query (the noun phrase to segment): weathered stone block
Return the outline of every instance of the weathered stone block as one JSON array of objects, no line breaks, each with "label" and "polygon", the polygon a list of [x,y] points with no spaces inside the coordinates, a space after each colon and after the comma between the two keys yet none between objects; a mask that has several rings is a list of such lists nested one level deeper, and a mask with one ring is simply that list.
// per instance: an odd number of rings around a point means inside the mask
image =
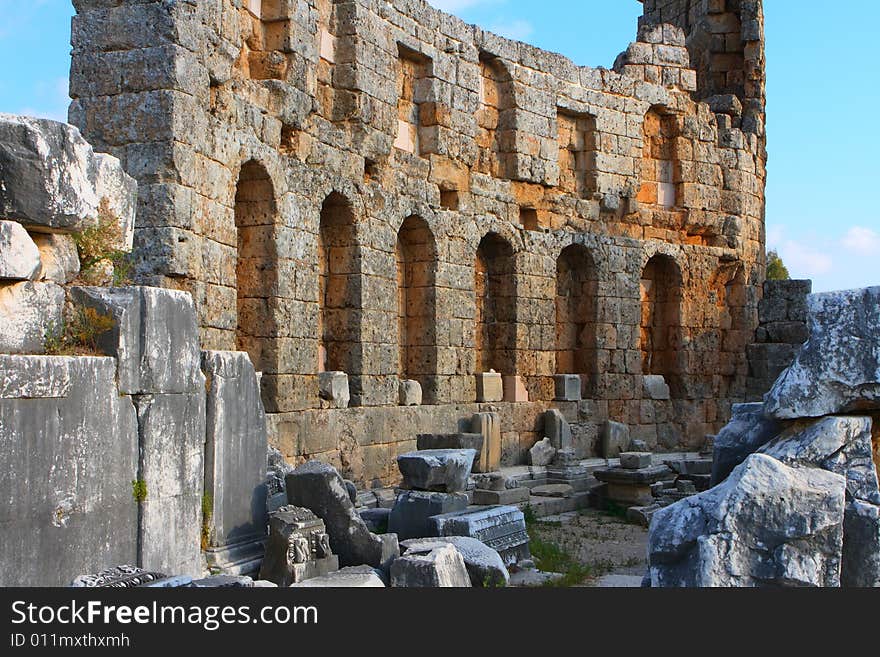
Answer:
[{"label": "weathered stone block", "polygon": [[444,537],[449,536],[465,536],[477,539],[500,554],[505,564],[509,566],[530,557],[524,514],[518,508],[511,506],[496,506],[473,511],[465,511],[440,515],[430,518],[429,526],[434,536]]},{"label": "weathered stone block", "polygon": [[580,375],[566,374],[563,374],[554,376],[555,386],[555,401],[581,401],[581,395],[582,381]]},{"label": "weathered stone block", "polygon": [[626,424],[610,421],[603,422],[600,435],[601,449],[601,456],[607,459],[618,458],[621,452],[625,451],[630,448],[631,441],[629,428]]},{"label": "weathered stone block", "polygon": [[412,406],[420,406],[422,403],[422,387],[418,381],[410,380],[405,380],[400,382],[399,387],[399,393],[400,405],[405,407]]},{"label": "weathered stone block", "polygon": [[533,446],[529,451],[529,461],[532,466],[546,466],[553,462],[557,452],[557,449],[552,444],[549,438],[544,438]]},{"label": "weathered stone block", "polygon": [[529,502],[531,493],[529,488],[523,487],[521,488],[511,488],[498,491],[490,490],[475,489],[472,494],[472,501],[475,506],[515,505]]},{"label": "weathered stone block", "polygon": [[286,505],[271,515],[269,523],[269,537],[264,558],[260,570],[260,578],[274,583],[281,587],[288,587],[292,584],[316,577],[322,576],[339,569],[338,558],[332,554],[323,521],[319,519],[309,510]]},{"label": "weathered stone block", "polygon": [[660,375],[646,375],[642,377],[643,381],[643,394],[645,399],[656,400],[670,400],[670,389],[664,377]]},{"label": "weathered stone block", "polygon": [[373,568],[362,566],[349,567],[317,577],[308,579],[291,585],[291,587],[316,588],[386,588],[381,573]]},{"label": "weathered stone block", "polygon": [[40,354],[45,352],[45,344],[47,336],[55,332],[60,332],[63,322],[62,316],[65,302],[64,289],[53,283],[23,282],[0,286],[0,352],[19,354]]},{"label": "weathered stone block", "polygon": [[435,538],[415,539],[400,543],[405,555],[423,555],[429,553],[438,547],[452,545],[462,556],[470,579],[471,587],[503,587],[508,585],[510,578],[508,571],[498,552],[475,539],[467,537],[450,536],[442,538]]},{"label": "weathered stone block", "polygon": [[471,420],[471,432],[482,434],[483,440],[479,458],[475,460],[474,472],[493,472],[499,470],[501,463],[502,446],[500,414],[495,413],[476,413]]},{"label": "weathered stone block", "polygon": [[65,586],[81,573],[99,572],[109,564],[137,563],[138,505],[132,495],[132,481],[138,478],[138,437],[137,414],[130,398],[121,396],[116,387],[116,362],[110,358],[23,356],[1,356],[0,361],[0,441],[6,447],[0,451],[0,466],[5,474],[0,480],[0,498],[17,502],[0,507],[0,522],[4,528],[4,537],[0,544],[0,586]]},{"label": "weathered stone block", "polygon": [[355,566],[366,564],[375,567],[382,566],[385,553],[385,545],[380,537],[371,533],[356,511],[341,476],[332,466],[314,460],[300,466],[285,478],[288,501],[291,505],[307,508],[324,521],[330,538],[332,551],[339,556],[340,565]]},{"label": "weathered stone block", "polygon": [[11,221],[0,220],[0,279],[16,280],[22,281],[35,279],[40,271],[40,252],[33,240],[21,224]]},{"label": "weathered stone block", "polygon": [[503,382],[503,401],[510,403],[525,403],[529,401],[529,396],[525,384],[525,379],[517,375],[515,376],[505,376],[502,378]]},{"label": "weathered stone block", "polygon": [[477,401],[480,403],[502,402],[504,398],[504,391],[502,377],[500,373],[490,372],[476,375]]},{"label": "weathered stone block", "polygon": [[41,263],[41,269],[39,275],[40,280],[50,281],[64,285],[74,280],[80,272],[80,263],[76,244],[72,236],[59,234],[33,234],[33,239],[38,249]]},{"label": "weathered stone block", "polygon": [[323,372],[318,374],[319,384],[319,395],[321,399],[329,403],[329,408],[348,408],[350,401],[350,391],[348,375],[344,372]]},{"label": "weathered stone block", "polygon": [[715,437],[714,444],[712,479],[712,486],[720,483],[741,463],[750,455],[777,436],[782,431],[782,425],[778,421],[766,418],[763,413],[763,403],[733,405],[733,416],[729,424]]},{"label": "weathered stone block", "polygon": [[[230,547],[235,546],[236,561],[258,559],[265,541],[267,518],[267,498],[266,475],[268,443],[265,418],[257,375],[247,353],[206,351],[202,353],[202,369],[206,379],[207,399],[206,416],[204,486],[211,503],[211,515],[209,523],[209,559],[213,564],[229,569]],[[251,550],[243,548],[250,543]]]},{"label": "weathered stone block", "polygon": [[477,452],[471,449],[448,450],[424,450],[400,455],[397,459],[398,466],[404,478],[404,485],[412,489],[453,493],[466,491],[468,480]]},{"label": "weathered stone block", "polygon": [[445,587],[458,588],[471,586],[470,578],[463,557],[453,545],[445,545],[436,547],[426,554],[417,554],[407,555],[395,560],[391,567],[391,587],[423,587],[432,588]]},{"label": "weathered stone block", "polygon": [[629,470],[635,470],[650,467],[652,463],[652,453],[632,452],[625,452],[620,454],[620,464],[622,468]]},{"label": "weathered stone block", "polygon": [[558,409],[550,409],[544,413],[544,434],[550,441],[553,447],[558,450],[568,450],[573,448],[573,442],[571,428],[568,422],[563,415]]},{"label": "weathered stone block", "polygon": [[396,534],[400,540],[425,537],[433,535],[429,519],[434,516],[465,510],[468,505],[468,496],[463,493],[435,493],[423,491],[405,491],[399,495],[390,514],[388,526],[388,531]]},{"label": "weathered stone block", "polygon": [[83,287],[71,290],[74,301],[82,305],[95,308],[102,314],[113,316],[115,327],[98,338],[98,346],[108,355],[116,356],[118,361],[120,390],[123,394],[192,393],[204,390],[205,380],[200,368],[201,357],[198,329],[194,304],[190,294],[161,288],[139,287],[107,289],[103,288]]}]

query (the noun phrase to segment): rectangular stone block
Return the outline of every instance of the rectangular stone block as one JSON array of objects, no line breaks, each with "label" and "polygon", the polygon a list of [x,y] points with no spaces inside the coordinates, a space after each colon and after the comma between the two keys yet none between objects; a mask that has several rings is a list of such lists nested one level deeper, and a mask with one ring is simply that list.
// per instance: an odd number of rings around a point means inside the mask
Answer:
[{"label": "rectangular stone block", "polygon": [[[67,586],[80,575],[98,572],[113,564],[135,564],[137,560],[138,506],[133,496],[132,481],[138,478],[138,431],[136,410],[129,397],[120,396],[116,386],[116,361],[111,358],[22,356],[0,356],[0,453],[0,498],[6,501],[0,508],[3,537],[0,541],[0,586]],[[40,395],[22,399],[21,391],[41,391]]]},{"label": "rectangular stone block", "polygon": [[479,506],[510,505],[514,505],[528,502],[530,498],[530,489],[526,487],[507,489],[499,491],[475,489],[473,492],[473,504]]},{"label": "rectangular stone block", "polygon": [[405,491],[399,495],[390,515],[388,525],[388,531],[397,535],[399,540],[407,540],[413,538],[420,538],[434,535],[429,519],[435,516],[466,510],[468,503],[468,496],[463,493],[448,494],[419,491]]},{"label": "rectangular stone block", "polygon": [[581,401],[581,390],[582,384],[580,375],[563,374],[554,376],[555,386],[555,401]]},{"label": "rectangular stone block", "polygon": [[318,374],[319,386],[319,396],[328,408],[344,409],[349,407],[350,399],[350,388],[348,375],[344,372],[332,371],[334,372],[322,372]]},{"label": "rectangular stone block", "polygon": [[490,403],[503,401],[504,395],[502,376],[498,373],[491,372],[489,373],[476,374],[477,400],[480,403]]},{"label": "rectangular stone block", "polygon": [[524,378],[515,374],[514,376],[503,376],[503,401],[510,403],[525,403],[529,401],[529,397]]},{"label": "rectangular stone block", "polygon": [[652,462],[652,453],[636,452],[624,452],[620,454],[620,463],[622,468],[629,470],[635,470],[650,467]]},{"label": "rectangular stone block", "polygon": [[429,524],[434,536],[466,536],[477,539],[499,552],[507,566],[529,557],[528,540],[524,515],[518,508],[511,506],[496,506],[483,509],[438,515],[430,519]]},{"label": "rectangular stone block", "polygon": [[479,433],[457,433],[455,434],[419,434],[417,437],[417,450],[441,450],[450,449],[454,450],[463,449],[471,449],[475,451],[477,455],[474,462],[472,470],[475,472],[482,472],[480,465],[480,461],[482,457],[484,445],[484,436]]},{"label": "rectangular stone block", "polygon": [[[241,545],[235,560],[242,561],[241,552],[259,555],[266,537],[267,513],[266,467],[268,446],[266,422],[256,373],[248,355],[242,352],[227,352],[207,351],[202,353],[202,365],[207,384],[204,487],[211,509],[208,541],[215,563],[228,569],[233,563],[219,563],[233,555],[223,553],[220,548]],[[252,548],[251,552],[243,547],[249,544]],[[254,556],[247,556],[246,561],[252,561]]]},{"label": "rectangular stone block", "polygon": [[601,456],[607,459],[618,458],[621,453],[629,449],[631,441],[629,427],[624,424],[612,421],[607,421],[602,425],[601,432]]}]

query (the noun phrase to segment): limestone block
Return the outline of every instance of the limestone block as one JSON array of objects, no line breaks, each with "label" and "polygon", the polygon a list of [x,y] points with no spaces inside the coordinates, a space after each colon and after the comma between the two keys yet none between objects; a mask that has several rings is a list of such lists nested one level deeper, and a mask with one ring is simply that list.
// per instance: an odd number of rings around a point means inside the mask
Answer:
[{"label": "limestone block", "polygon": [[468,496],[463,493],[440,493],[421,491],[404,491],[398,497],[389,517],[388,526],[388,531],[396,534],[400,540],[419,538],[432,535],[429,519],[435,516],[465,510],[468,505]]},{"label": "limestone block", "polygon": [[621,452],[625,451],[630,448],[631,441],[629,428],[627,425],[609,420],[603,423],[601,430],[601,456],[607,459],[618,458]]},{"label": "limestone block", "polygon": [[477,489],[472,492],[472,503],[477,506],[516,505],[528,502],[531,496],[530,489],[526,487],[520,488],[511,488],[498,491],[494,490],[485,490]]},{"label": "limestone block", "polygon": [[138,513],[131,482],[138,478],[138,429],[136,412],[130,398],[120,396],[116,386],[116,364],[112,358],[26,356],[0,355],[0,441],[6,448],[0,450],[0,467],[5,474],[0,480],[0,498],[15,501],[0,507],[0,522],[5,530],[0,546],[0,586],[66,586],[79,574],[97,572],[112,564],[137,563]]},{"label": "limestone block", "polygon": [[145,287],[112,288],[72,288],[71,294],[75,302],[113,317],[116,324],[114,328],[98,338],[98,346],[108,355],[116,356],[118,361],[120,393],[128,394],[175,393],[192,393],[205,390],[205,380],[200,368],[201,356],[197,319],[192,297],[187,293],[165,289]]},{"label": "limestone block", "polygon": [[99,199],[106,199],[107,208],[116,218],[119,231],[119,239],[111,245],[122,251],[131,252],[133,245],[138,195],[138,186],[135,180],[124,171],[119,160],[115,157],[107,154],[95,154],[97,173],[95,184],[96,193]]},{"label": "limestone block", "polygon": [[457,433],[455,434],[418,434],[416,442],[417,450],[441,450],[450,449],[454,450],[465,449],[471,449],[475,451],[476,455],[473,467],[473,472],[481,472],[480,461],[482,455],[484,443],[484,435],[477,433]]},{"label": "limestone block", "polygon": [[476,374],[477,400],[480,403],[488,403],[499,402],[504,399],[504,393],[502,377],[500,373],[493,372]]},{"label": "limestone block", "polygon": [[122,169],[118,159],[105,155],[97,156],[75,127],[50,120],[0,114],[0,216],[17,220],[29,227],[49,228],[64,231],[77,231],[97,223],[100,200],[106,194],[112,208],[119,213],[128,246],[134,225],[134,209],[136,202],[136,183]]},{"label": "limestone block", "polygon": [[471,586],[470,579],[463,557],[453,545],[443,545],[435,548],[426,554],[414,554],[401,557],[392,564],[391,571],[391,583],[392,587],[458,588]]},{"label": "limestone block", "polygon": [[420,406],[422,403],[422,388],[419,382],[414,380],[402,380],[399,385],[399,397],[401,406]]},{"label": "limestone block", "polygon": [[635,470],[650,467],[652,463],[652,453],[630,452],[625,452],[620,454],[620,464],[622,468],[629,470]]},{"label": "limestone block", "polygon": [[544,434],[550,441],[552,445],[557,451],[568,450],[573,449],[573,439],[570,425],[561,412],[557,409],[550,409],[544,413]]},{"label": "limestone block", "polygon": [[339,556],[340,565],[355,566],[366,564],[375,567],[382,566],[385,555],[385,544],[381,537],[371,533],[356,511],[341,476],[332,466],[314,460],[300,466],[286,476],[285,480],[289,504],[308,509],[324,521],[330,538],[332,551]]},{"label": "limestone block", "polygon": [[0,285],[0,352],[11,353],[39,354],[44,352],[47,334],[59,330],[63,323],[62,318],[65,301],[64,289],[53,283],[23,282],[4,285]]},{"label": "limestone block", "polygon": [[497,551],[472,538],[451,536],[442,538],[435,538],[415,539],[401,543],[401,547],[404,555],[427,554],[437,547],[452,545],[462,555],[472,587],[503,587],[508,585],[510,578],[509,573],[503,561]]},{"label": "limestone block", "polygon": [[323,372],[318,374],[319,382],[319,395],[321,399],[329,403],[330,408],[337,408],[341,409],[348,408],[350,401],[350,392],[348,375],[344,372],[335,371],[333,372]]},{"label": "limestone block", "polygon": [[148,570],[196,576],[202,572],[201,543],[205,426],[205,393],[203,389],[197,393],[145,395],[133,397],[138,415],[139,447],[141,460],[140,477],[147,485],[147,497],[141,504],[140,540],[141,544],[141,565]]},{"label": "limestone block", "polygon": [[482,449],[479,457],[475,462],[475,472],[495,472],[500,468],[502,448],[501,427],[500,415],[496,413],[476,413],[471,420],[471,432],[482,434],[483,438]]},{"label": "limestone block", "polygon": [[318,588],[386,588],[381,573],[373,568],[361,566],[352,566],[322,576],[309,579],[291,585],[291,587]]},{"label": "limestone block", "polygon": [[36,245],[22,225],[16,222],[0,220],[0,279],[24,281],[35,279],[40,272],[40,253]]},{"label": "limestone block", "polygon": [[247,353],[206,351],[202,355],[202,370],[205,376],[207,393],[206,418],[204,484],[212,504],[209,547],[217,548],[250,542],[260,543],[266,536],[267,462],[268,441],[265,417],[257,375]]},{"label": "limestone block", "polygon": [[505,564],[509,566],[530,557],[524,513],[515,506],[497,506],[473,510],[469,510],[434,516],[429,521],[429,526],[433,535],[438,537],[463,536],[474,538],[499,552]]},{"label": "limestone block", "polygon": [[880,286],[866,289],[811,295],[808,299],[809,311],[810,339],[801,349],[792,365],[781,375],[765,398],[765,414],[778,419],[790,419],[822,416],[853,411],[880,410]]},{"label": "limestone block", "polygon": [[462,492],[466,490],[469,476],[477,453],[474,449],[442,450],[425,450],[403,454],[397,457],[398,466],[403,476],[405,486],[411,489],[451,493]]},{"label": "limestone block", "polygon": [[552,463],[556,455],[557,450],[552,444],[549,438],[546,438],[536,443],[529,451],[530,464],[537,467],[546,466]]},{"label": "limestone block", "polygon": [[555,401],[581,401],[581,390],[582,384],[580,375],[564,374],[554,376],[555,386]]},{"label": "limestone block", "polygon": [[653,400],[670,400],[670,390],[668,385],[662,375],[645,375],[643,378],[643,398]]},{"label": "limestone block", "polygon": [[64,285],[74,280],[80,272],[80,263],[76,243],[70,235],[37,233],[32,236],[38,249],[41,263],[40,280],[50,281]]},{"label": "limestone block", "polygon": [[525,385],[525,381],[523,377],[517,375],[513,376],[503,376],[503,401],[510,403],[525,403],[529,401],[529,396]]},{"label": "limestone block", "polygon": [[689,497],[655,513],[651,522],[648,551],[650,580],[653,587],[812,586],[836,587],[840,585],[846,482],[843,476],[815,468],[791,468],[764,454],[753,454],[720,485],[704,493]]}]

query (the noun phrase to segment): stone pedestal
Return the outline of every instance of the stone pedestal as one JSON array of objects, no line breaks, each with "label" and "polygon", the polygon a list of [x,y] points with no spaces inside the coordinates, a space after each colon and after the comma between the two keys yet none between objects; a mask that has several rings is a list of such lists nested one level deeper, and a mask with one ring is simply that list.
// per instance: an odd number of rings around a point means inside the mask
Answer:
[{"label": "stone pedestal", "polygon": [[474,468],[474,472],[495,472],[500,468],[502,447],[500,417],[497,413],[478,413],[473,416],[471,423],[471,432],[482,434],[483,438],[482,450]]},{"label": "stone pedestal", "polygon": [[504,397],[502,377],[500,373],[492,372],[487,373],[476,374],[477,403],[490,403],[503,401]]},{"label": "stone pedestal", "polygon": [[652,484],[667,479],[674,477],[674,473],[664,465],[633,469],[627,469],[620,467],[615,467],[596,471],[594,475],[597,480],[608,483],[608,490],[607,495],[610,500],[628,506],[646,506],[653,503]]},{"label": "stone pedestal", "polygon": [[525,403],[529,401],[529,396],[525,385],[525,381],[523,377],[517,375],[503,376],[503,401],[510,403]]},{"label": "stone pedestal", "polygon": [[568,374],[562,374],[554,376],[555,386],[555,401],[580,401],[582,398],[581,394],[582,382],[580,375]]}]

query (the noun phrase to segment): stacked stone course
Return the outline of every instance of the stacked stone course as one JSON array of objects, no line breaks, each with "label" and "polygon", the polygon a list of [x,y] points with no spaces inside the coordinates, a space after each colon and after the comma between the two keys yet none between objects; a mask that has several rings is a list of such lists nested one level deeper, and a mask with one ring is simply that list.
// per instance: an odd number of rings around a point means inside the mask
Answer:
[{"label": "stacked stone course", "polygon": [[[360,483],[392,483],[396,456],[413,449],[416,434],[457,432],[460,419],[488,409],[501,415],[503,464],[521,463],[542,434],[542,411],[556,405],[572,423],[578,455],[592,455],[604,420],[628,423],[636,438],[667,449],[697,446],[728,419],[730,404],[746,398],[746,345],[753,341],[764,268],[765,141],[761,2],[647,0],[637,40],[610,69],[579,67],[562,56],[493,35],[417,0],[285,0],[194,2],[75,0],[70,119],[99,150],[114,154],[140,185],[135,243],[139,282],[193,293],[204,348],[247,350],[261,375],[271,441],[294,463],[313,457],[331,462]],[[477,404],[476,376],[489,368],[523,379],[530,402]],[[345,371],[353,408],[321,408],[319,373]],[[555,403],[555,374],[580,374],[584,400]],[[399,407],[402,380],[420,383],[424,406]],[[645,390],[644,376],[664,376],[671,398],[655,399]]]}]

